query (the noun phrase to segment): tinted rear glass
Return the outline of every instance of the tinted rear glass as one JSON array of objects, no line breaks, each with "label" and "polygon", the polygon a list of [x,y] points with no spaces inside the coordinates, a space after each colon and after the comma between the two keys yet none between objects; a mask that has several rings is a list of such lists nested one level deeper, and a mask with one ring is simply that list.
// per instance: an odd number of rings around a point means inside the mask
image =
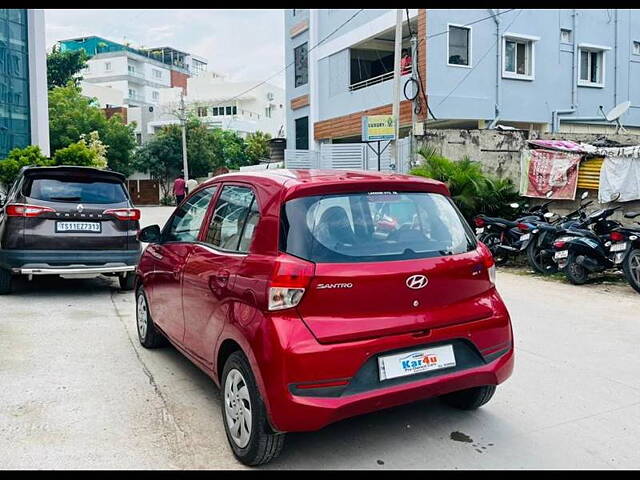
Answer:
[{"label": "tinted rear glass", "polygon": [[471,231],[449,198],[439,194],[386,192],[382,193],[363,193],[302,197],[288,202],[284,205],[281,226],[280,249],[288,253],[314,262],[329,263],[397,260],[442,256],[467,252],[476,245]]},{"label": "tinted rear glass", "polygon": [[123,184],[117,181],[73,178],[68,179],[52,178],[43,177],[41,178],[35,178],[26,184],[24,194],[28,197],[39,200],[51,202],[65,202],[97,204],[111,204],[127,202],[127,198]]}]

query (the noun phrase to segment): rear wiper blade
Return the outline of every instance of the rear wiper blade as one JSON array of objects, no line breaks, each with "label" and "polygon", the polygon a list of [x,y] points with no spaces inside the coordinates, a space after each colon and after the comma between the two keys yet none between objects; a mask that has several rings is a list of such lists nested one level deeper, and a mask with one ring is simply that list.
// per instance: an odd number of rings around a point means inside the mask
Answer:
[{"label": "rear wiper blade", "polygon": [[50,200],[69,201],[76,201],[81,200],[81,197],[77,197],[50,197]]}]

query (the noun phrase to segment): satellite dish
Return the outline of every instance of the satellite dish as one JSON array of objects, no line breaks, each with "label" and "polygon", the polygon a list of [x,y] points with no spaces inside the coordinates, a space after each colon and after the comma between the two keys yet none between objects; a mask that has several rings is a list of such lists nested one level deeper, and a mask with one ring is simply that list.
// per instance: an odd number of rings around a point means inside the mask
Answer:
[{"label": "satellite dish", "polygon": [[615,122],[617,126],[616,131],[616,135],[621,131],[627,132],[626,130],[621,124],[619,119],[623,114],[627,112],[631,105],[631,101],[627,101],[616,106],[607,113],[605,114],[602,106],[599,107],[601,111],[608,122]]}]

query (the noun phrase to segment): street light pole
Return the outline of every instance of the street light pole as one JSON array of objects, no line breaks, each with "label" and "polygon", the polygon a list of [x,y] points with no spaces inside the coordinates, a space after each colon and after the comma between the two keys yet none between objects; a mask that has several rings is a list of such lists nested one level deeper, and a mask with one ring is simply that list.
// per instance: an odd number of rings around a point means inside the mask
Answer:
[{"label": "street light pole", "polygon": [[181,122],[182,138],[183,169],[183,175],[185,183],[189,180],[188,169],[187,149],[186,134],[186,119],[184,99],[184,90],[181,89],[180,96],[180,106],[179,110],[180,114],[179,118]]},{"label": "street light pole", "polygon": [[394,140],[391,141],[391,154],[392,162],[398,167],[398,143],[400,116],[400,82],[401,76],[400,67],[402,40],[402,17],[403,13],[402,9],[397,9],[395,36],[394,65],[393,93],[392,116],[394,120]]}]

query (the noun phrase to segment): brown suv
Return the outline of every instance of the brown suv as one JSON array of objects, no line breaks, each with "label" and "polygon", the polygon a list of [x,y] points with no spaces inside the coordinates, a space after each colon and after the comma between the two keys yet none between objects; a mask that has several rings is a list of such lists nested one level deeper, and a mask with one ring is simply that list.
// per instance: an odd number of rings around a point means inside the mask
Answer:
[{"label": "brown suv", "polygon": [[134,272],[142,249],[136,237],[139,227],[140,211],[134,208],[124,183],[125,178],[122,174],[87,167],[62,166],[58,167],[27,167],[23,168],[4,200],[0,200],[0,294],[10,293],[13,275],[59,275],[64,278],[90,278],[101,274],[118,275],[121,288],[132,289],[134,285]]}]

